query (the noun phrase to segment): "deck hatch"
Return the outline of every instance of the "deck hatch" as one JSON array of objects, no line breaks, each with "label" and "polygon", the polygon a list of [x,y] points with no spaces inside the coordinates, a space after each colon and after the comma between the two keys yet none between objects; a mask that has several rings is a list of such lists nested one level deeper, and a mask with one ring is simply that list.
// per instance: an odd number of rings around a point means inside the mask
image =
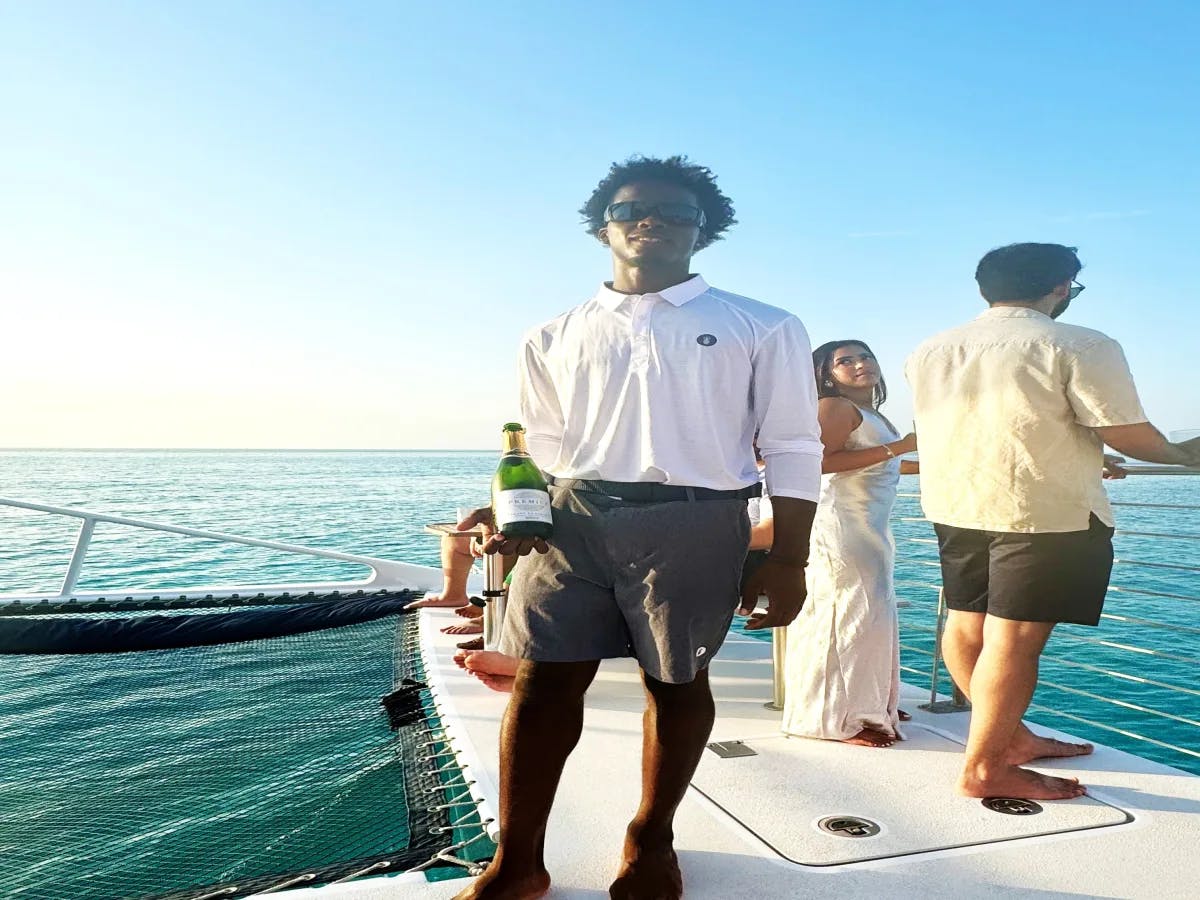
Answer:
[{"label": "deck hatch", "polygon": [[[923,853],[1122,825],[1133,819],[1125,811],[1089,796],[1044,805],[1036,815],[1031,805],[1004,803],[1002,810],[993,810],[976,798],[959,797],[953,789],[962,765],[962,744],[939,730],[908,722],[903,729],[907,739],[886,750],[760,733],[752,737],[754,755],[731,764],[705,753],[691,784],[728,817],[788,861],[807,866],[836,866]],[[863,819],[879,829],[871,835],[835,831],[821,826],[829,820]],[[725,734],[723,743],[737,745],[737,736]]]}]

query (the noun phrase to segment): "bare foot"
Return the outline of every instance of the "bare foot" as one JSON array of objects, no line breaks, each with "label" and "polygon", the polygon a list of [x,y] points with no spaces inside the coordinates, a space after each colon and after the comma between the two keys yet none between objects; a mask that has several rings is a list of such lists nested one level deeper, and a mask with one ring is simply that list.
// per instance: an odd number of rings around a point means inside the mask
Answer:
[{"label": "bare foot", "polygon": [[627,834],[621,869],[609,889],[609,896],[614,900],[677,900],[683,896],[682,876],[672,844],[671,836],[652,842],[645,840],[637,840]]},{"label": "bare foot", "polygon": [[845,739],[841,742],[855,745],[879,748],[891,747],[898,739],[896,735],[868,727],[863,729],[857,734],[850,738]]},{"label": "bare foot", "polygon": [[462,617],[472,619],[483,617],[483,608],[469,602],[468,604],[455,609],[455,614]]},{"label": "bare foot", "polygon": [[1011,765],[1006,765],[988,774],[966,771],[960,777],[957,787],[959,793],[969,797],[1001,797],[1040,800],[1072,799],[1086,794],[1086,788],[1078,783],[1078,779],[1056,777]]},{"label": "bare foot", "polygon": [[469,602],[466,593],[459,594],[439,593],[429,592],[422,598],[406,605],[403,609],[437,608],[460,607]]},{"label": "bare foot", "polygon": [[467,622],[446,626],[441,629],[442,633],[453,635],[460,635],[481,634],[483,630],[483,623],[472,620]]},{"label": "bare foot", "polygon": [[910,721],[912,718],[911,714],[906,711],[902,709],[898,709],[897,712],[898,719],[901,721]]},{"label": "bare foot", "polygon": [[512,693],[514,688],[515,680],[515,676],[510,676],[496,675],[488,673],[472,673],[477,679],[487,687],[494,691],[502,693]]},{"label": "bare foot", "polygon": [[455,654],[456,663],[462,657],[462,667],[476,674],[487,674],[503,676],[515,676],[519,663],[518,658],[493,650],[481,650],[479,651],[461,651]]},{"label": "bare foot", "polygon": [[518,877],[506,877],[501,870],[489,867],[487,871],[464,890],[454,896],[454,900],[534,900],[543,896],[550,890],[550,876],[544,869]]},{"label": "bare foot", "polygon": [[1091,743],[1071,743],[1036,735],[1023,725],[1014,740],[1007,756],[1007,763],[1019,766],[1036,759],[1047,758],[1063,758],[1087,755],[1093,753],[1094,747]]}]

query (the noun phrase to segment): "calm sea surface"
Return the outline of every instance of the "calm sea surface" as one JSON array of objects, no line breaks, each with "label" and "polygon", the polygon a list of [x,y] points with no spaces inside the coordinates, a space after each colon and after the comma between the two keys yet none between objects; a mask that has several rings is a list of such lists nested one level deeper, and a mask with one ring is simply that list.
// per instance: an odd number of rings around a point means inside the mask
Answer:
[{"label": "calm sea surface", "polygon": [[[450,520],[458,507],[484,503],[497,456],[489,452],[400,451],[375,452],[173,451],[0,451],[0,495],[206,529],[433,565],[438,563],[437,541],[420,530],[423,523]],[[1111,614],[1096,630],[1064,625],[1051,640],[1050,653],[1076,665],[1046,667],[1042,680],[1200,723],[1200,682],[1188,660],[1200,655],[1200,571],[1200,530],[1200,478],[1189,476],[1134,476],[1107,484],[1114,503],[1177,505],[1194,509],[1117,508],[1117,563],[1105,612]],[[262,583],[365,576],[365,570],[356,566],[113,526],[98,526],[78,590],[186,587],[218,583]],[[911,605],[901,609],[905,665],[923,673],[929,670],[932,635],[937,577],[935,547],[922,541],[933,536],[927,523],[903,521],[920,516],[915,477],[902,480],[894,525],[898,547],[898,594]],[[56,591],[71,554],[76,522],[0,507],[0,593]],[[1200,727],[1044,685],[1035,700],[1041,705],[1200,751]],[[1059,717],[1053,724],[1174,764],[1200,770],[1200,760]],[[1082,666],[1188,688],[1191,692],[1170,691]],[[1079,640],[1092,637],[1130,650]]]},{"label": "calm sea surface", "polygon": [[[300,544],[436,565],[437,542],[420,530],[423,523],[452,519],[456,508],[484,502],[497,455],[483,452],[408,452],[0,451],[0,495]],[[1200,773],[1200,760],[1118,732],[1130,732],[1167,744],[1200,750],[1200,693],[1194,661],[1200,654],[1200,579],[1185,567],[1200,568],[1200,510],[1118,507],[1117,569],[1100,628],[1062,627],[1052,638],[1036,703],[1056,711],[1035,714],[1042,722]],[[362,568],[111,526],[99,526],[79,587],[80,591],[363,577]],[[931,530],[919,517],[915,477],[903,480],[897,508],[898,594],[909,604],[901,610],[905,679],[927,685],[938,574]],[[56,591],[73,547],[76,525],[68,520],[0,507],[0,592]],[[1108,484],[1114,502],[1200,507],[1200,477],[1144,476]]]}]

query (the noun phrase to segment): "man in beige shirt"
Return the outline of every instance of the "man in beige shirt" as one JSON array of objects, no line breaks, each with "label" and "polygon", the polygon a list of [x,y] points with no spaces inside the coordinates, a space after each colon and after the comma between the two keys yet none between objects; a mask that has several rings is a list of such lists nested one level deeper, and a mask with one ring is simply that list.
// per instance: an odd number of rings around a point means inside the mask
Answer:
[{"label": "man in beige shirt", "polygon": [[1051,777],[1020,766],[1038,758],[1082,755],[1092,751],[1091,744],[1070,744],[1035,735],[1020,721],[1035,690],[1039,655],[1056,622],[1097,625],[1112,565],[1113,516],[1101,480],[1104,443],[1133,458],[1168,464],[1200,465],[1200,439],[1173,445],[1147,420],[1119,343],[1099,332],[1054,321],[1084,287],[1074,281],[1081,267],[1073,247],[1025,242],[992,250],[979,263],[975,277],[990,308],[971,322],[928,339],[908,358],[905,371],[913,391],[916,428],[920,441],[922,505],[937,532],[948,617],[942,645],[946,664],[956,684],[972,699],[973,715],[959,791],[966,795],[1066,799],[1086,792],[1076,779]]}]

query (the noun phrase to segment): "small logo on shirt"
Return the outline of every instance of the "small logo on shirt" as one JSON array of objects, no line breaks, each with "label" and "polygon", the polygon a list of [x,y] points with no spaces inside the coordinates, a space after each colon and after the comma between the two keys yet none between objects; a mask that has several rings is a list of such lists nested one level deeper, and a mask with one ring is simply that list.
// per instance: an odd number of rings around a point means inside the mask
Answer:
[{"label": "small logo on shirt", "polygon": [[702,646],[696,650],[696,657],[699,658],[703,656],[706,652],[706,647]]},{"label": "small logo on shirt", "polygon": [[714,345],[717,343],[717,339],[714,335],[707,333],[699,335],[696,339],[697,343],[706,347]]}]

